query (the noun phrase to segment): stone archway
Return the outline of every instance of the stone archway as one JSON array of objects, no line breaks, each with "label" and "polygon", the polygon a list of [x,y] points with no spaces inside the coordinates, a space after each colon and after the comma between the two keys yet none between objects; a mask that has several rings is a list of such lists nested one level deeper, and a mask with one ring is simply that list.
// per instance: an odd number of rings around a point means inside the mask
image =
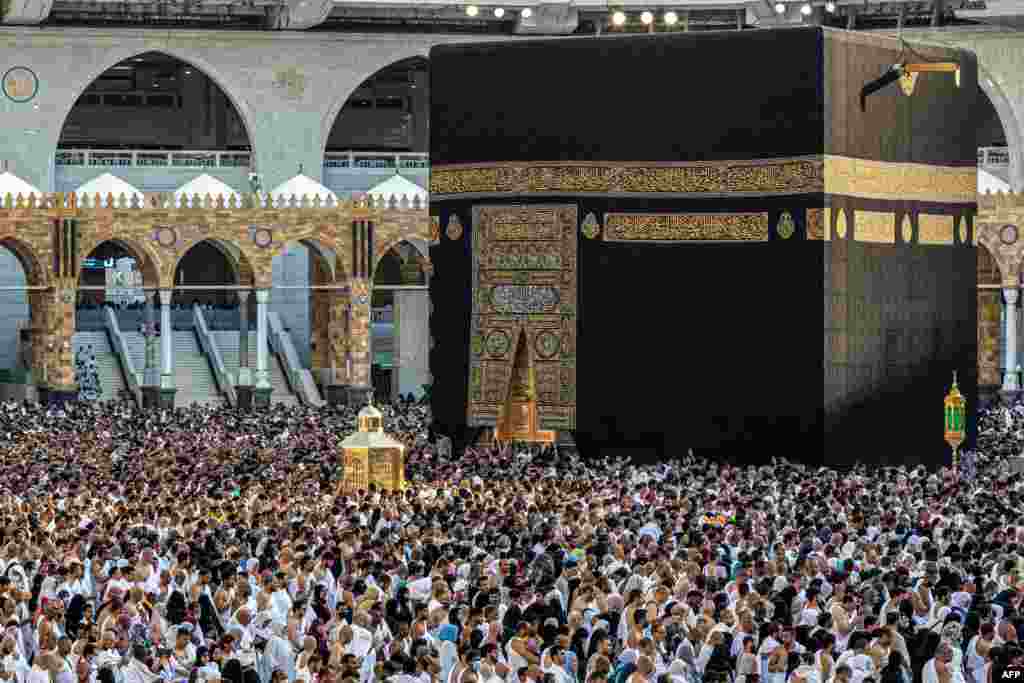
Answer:
[{"label": "stone archway", "polygon": [[172,285],[175,290],[175,301],[180,305],[189,305],[197,300],[201,303],[229,307],[236,305],[238,296],[230,288],[257,286],[257,280],[253,265],[244,250],[219,238],[211,237],[196,241],[181,251],[174,264]]},{"label": "stone archway", "polygon": [[1024,192],[1024,157],[1023,159],[1021,128],[1013,106],[998,83],[986,69],[979,62],[978,69],[978,79],[979,87],[993,107],[1001,123],[1006,140],[1010,160],[1009,175],[1009,184],[1014,192]]},{"label": "stone archway", "polygon": [[[428,149],[429,81],[427,74],[427,54],[416,48],[405,57],[395,60],[394,55],[373,65],[363,80],[354,88],[332,102],[321,122],[322,147],[321,156],[325,163],[325,182],[329,182],[335,160],[328,154],[364,149],[393,153],[426,153]],[[363,173],[377,174],[366,186],[358,189],[363,192],[402,168],[409,169],[401,172],[423,176],[415,182],[426,184],[426,171],[414,165],[397,164],[378,171],[368,170]]]},{"label": "stone archway", "polygon": [[[18,310],[22,315],[20,323],[6,317],[11,324],[1,343],[13,346],[5,356],[9,363],[5,363],[6,367],[22,369],[31,373],[26,382],[39,382],[55,371],[53,352],[56,347],[55,334],[50,317],[53,296],[43,289],[48,283],[47,271],[32,246],[14,236],[0,236],[0,247],[9,252],[20,266],[27,289],[19,291],[15,289],[4,292],[12,310]],[[17,287],[19,283],[12,282],[11,287]]]},{"label": "stone archway", "polygon": [[432,380],[429,369],[429,328],[430,306],[428,286],[431,267],[422,247],[426,244],[421,238],[409,236],[391,239],[376,256],[371,281],[373,286],[372,301],[373,308],[382,319],[374,322],[372,348],[377,375],[389,386],[381,388],[393,399],[411,394],[417,399],[422,397]]},{"label": "stone archway", "polygon": [[[221,92],[234,110],[244,130],[251,159],[255,161],[257,152],[255,134],[256,116],[247,100],[236,93],[232,85],[232,79],[226,77],[216,66],[199,55],[175,46],[165,44],[156,49],[148,50],[129,47],[111,50],[101,66],[92,68],[80,78],[75,79],[68,89],[74,94],[70,100],[61,104],[56,117],[61,124],[53,130],[52,137],[48,142],[50,150],[55,150],[59,147],[72,113],[82,96],[92,84],[113,68],[150,55],[154,55],[175,60],[200,73]],[[206,149],[209,145],[201,145],[196,148]]]},{"label": "stone archway", "polygon": [[323,240],[310,237],[289,240],[275,249],[271,261],[271,281],[273,289],[270,298],[270,310],[278,314],[286,328],[290,330],[295,350],[304,366],[310,368],[316,382],[322,386],[334,383],[333,374],[327,371],[344,364],[344,356],[337,360],[331,350],[335,339],[343,343],[346,332],[344,317],[332,328],[332,302],[343,293],[334,288],[344,286],[346,276],[339,254]]},{"label": "stone archway", "polygon": [[1002,276],[998,263],[984,243],[977,246],[977,284],[990,287],[977,289],[978,369],[978,379],[979,393],[996,393],[1002,384],[1001,370],[1003,349],[1002,340],[1002,300],[1001,291],[998,287],[1002,285]]},{"label": "stone archway", "polygon": [[[132,272],[137,273],[134,278],[139,289],[155,289],[160,285],[160,262],[158,256],[147,246],[129,238],[122,237],[106,239],[94,237],[82,244],[79,253],[83,255],[80,265],[78,281],[79,290],[78,305],[103,304],[106,300],[106,274],[98,278],[85,267],[89,259],[110,257],[117,258],[124,256],[132,259],[135,265]],[[122,282],[118,287],[127,289],[133,287],[129,282]]]}]

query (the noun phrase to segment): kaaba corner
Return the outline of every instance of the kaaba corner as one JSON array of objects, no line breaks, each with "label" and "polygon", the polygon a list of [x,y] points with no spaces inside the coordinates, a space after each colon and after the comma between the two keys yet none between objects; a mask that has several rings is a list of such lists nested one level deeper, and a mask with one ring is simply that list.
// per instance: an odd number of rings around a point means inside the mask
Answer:
[{"label": "kaaba corner", "polygon": [[431,53],[431,213],[435,225],[431,256],[433,410],[439,429],[453,434],[486,427],[509,436],[571,430],[583,453],[620,450],[666,458],[690,448],[729,453],[746,462],[763,459],[782,450],[809,463],[838,464],[884,460],[873,439],[896,429],[918,445],[899,459],[934,465],[949,455],[939,429],[942,401],[954,370],[966,396],[976,387],[975,127],[976,61],[969,52],[911,44],[880,36],[817,27],[758,31],[588,37],[435,47]]}]

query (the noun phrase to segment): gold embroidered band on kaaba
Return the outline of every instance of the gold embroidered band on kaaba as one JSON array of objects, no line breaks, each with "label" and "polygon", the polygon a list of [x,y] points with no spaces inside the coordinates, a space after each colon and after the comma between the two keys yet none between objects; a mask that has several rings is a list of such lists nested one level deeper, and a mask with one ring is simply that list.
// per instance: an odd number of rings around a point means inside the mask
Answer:
[{"label": "gold embroidered band on kaaba", "polygon": [[744,213],[689,213],[655,214],[611,213],[605,215],[604,240],[612,242],[678,242],[683,241],[710,242],[767,241],[769,237],[769,214],[765,211]]},{"label": "gold embroidered band on kaaba", "polygon": [[435,201],[461,197],[498,197],[506,195],[635,195],[712,197],[717,196],[761,196],[823,193],[869,199],[950,203],[968,203],[976,200],[976,168],[873,161],[833,155],[815,155],[793,158],[712,162],[550,162],[435,165],[430,170],[430,198]]},{"label": "gold embroidered band on kaaba", "polygon": [[829,207],[824,209],[807,209],[807,240],[849,240],[862,243],[884,244],[951,245],[957,244],[968,245],[970,239],[966,214],[961,214],[959,218],[949,214],[918,213],[915,220],[908,214],[898,215],[892,212],[866,210],[858,208],[846,209]]}]

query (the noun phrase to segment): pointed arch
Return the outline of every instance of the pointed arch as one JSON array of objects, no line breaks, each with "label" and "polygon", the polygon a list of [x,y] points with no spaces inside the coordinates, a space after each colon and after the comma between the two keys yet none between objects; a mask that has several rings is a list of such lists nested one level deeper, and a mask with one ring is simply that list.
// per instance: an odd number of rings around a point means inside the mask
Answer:
[{"label": "pointed arch", "polygon": [[1011,189],[1015,192],[1024,192],[1024,167],[1022,131],[1013,106],[1001,87],[998,83],[979,61],[978,66],[978,83],[981,90],[987,97],[1001,122],[1006,141],[1010,159],[1009,178]]},{"label": "pointed arch", "polygon": [[[426,241],[421,238],[412,236],[402,236],[388,243],[385,248],[375,255],[371,280],[375,283],[379,273],[384,274],[378,269],[389,255],[395,254],[401,263],[409,263],[411,258],[418,265],[423,278],[422,285],[427,286],[432,267],[427,250]],[[403,250],[402,245],[407,245]]]},{"label": "pointed arch", "polygon": [[161,259],[147,244],[132,239],[123,237],[104,239],[93,237],[91,232],[90,238],[82,244],[80,252],[84,258],[90,258],[95,252],[106,244],[111,244],[120,248],[134,258],[143,277],[143,287],[159,287],[160,283]]},{"label": "pointed arch", "polygon": [[213,64],[198,54],[165,44],[157,49],[139,49],[135,47],[124,47],[111,50],[107,61],[85,73],[83,80],[68,85],[68,89],[72,91],[72,98],[56,113],[61,123],[53,133],[53,138],[48,141],[51,149],[56,150],[72,110],[85,90],[110,69],[128,60],[155,53],[176,59],[199,71],[213,82],[227,98],[238,114],[246,133],[251,157],[254,161],[257,157],[255,113],[246,100],[235,93],[231,86],[232,81]]},{"label": "pointed arch", "polygon": [[[171,276],[170,283],[174,289],[174,299],[179,304],[187,304],[198,299],[204,302],[227,306],[233,309],[238,303],[237,296],[225,288],[234,286],[253,287],[257,286],[256,272],[245,250],[224,240],[213,237],[197,240],[181,251],[170,272]],[[198,281],[193,277],[187,277],[187,281],[182,281],[183,277],[195,272],[192,268],[183,272],[182,267],[186,260],[195,254],[195,249],[201,246],[215,252],[222,258],[227,271],[219,281],[213,281],[207,276]],[[255,297],[249,297],[248,302],[251,316],[255,314]]]},{"label": "pointed arch", "polygon": [[429,47],[411,45],[409,52],[403,55],[392,53],[386,55],[370,65],[365,76],[350,90],[343,93],[331,103],[321,123],[321,131],[322,143],[321,158],[326,154],[330,136],[335,124],[340,118],[345,107],[356,93],[380,73],[407,63],[411,66],[428,62],[429,52]]},{"label": "pointed arch", "polygon": [[24,270],[27,285],[36,287],[49,285],[49,272],[30,244],[12,235],[0,235],[0,246],[5,248],[15,255]]},{"label": "pointed arch", "polygon": [[988,244],[984,242],[979,242],[977,250],[977,281],[979,285],[985,285],[1002,284],[1003,281],[1000,267]]}]

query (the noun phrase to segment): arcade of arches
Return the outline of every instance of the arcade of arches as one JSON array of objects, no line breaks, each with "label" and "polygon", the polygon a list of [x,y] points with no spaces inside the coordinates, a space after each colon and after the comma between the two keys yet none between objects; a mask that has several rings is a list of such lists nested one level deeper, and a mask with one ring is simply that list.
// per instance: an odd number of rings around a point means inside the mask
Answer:
[{"label": "arcade of arches", "polygon": [[[200,293],[204,296],[223,296],[220,285],[249,287],[256,292],[257,316],[266,317],[266,304],[274,297],[272,260],[290,244],[305,244],[316,254],[311,337],[316,341],[312,362],[313,375],[320,378],[329,400],[344,389],[351,393],[369,390],[371,379],[371,298],[375,270],[383,260],[392,271],[393,252],[404,253],[424,274],[416,281],[423,285],[432,269],[423,252],[409,253],[406,244],[427,245],[431,232],[427,211],[417,208],[374,208],[371,203],[342,202],[335,206],[281,209],[267,209],[246,201],[247,208],[87,208],[54,194],[44,202],[14,200],[15,208],[0,209],[0,245],[14,254],[24,270],[29,320],[21,332],[25,359],[36,382],[59,396],[76,392],[72,343],[76,321],[76,304],[95,295],[102,286],[79,268],[83,258],[132,258],[138,266],[145,291],[158,291],[162,312],[169,311],[176,286],[184,284],[190,288],[179,294],[187,305]],[[164,195],[146,195],[146,207],[171,206]],[[197,270],[189,264],[206,264]],[[198,288],[209,284],[209,292]]]}]

